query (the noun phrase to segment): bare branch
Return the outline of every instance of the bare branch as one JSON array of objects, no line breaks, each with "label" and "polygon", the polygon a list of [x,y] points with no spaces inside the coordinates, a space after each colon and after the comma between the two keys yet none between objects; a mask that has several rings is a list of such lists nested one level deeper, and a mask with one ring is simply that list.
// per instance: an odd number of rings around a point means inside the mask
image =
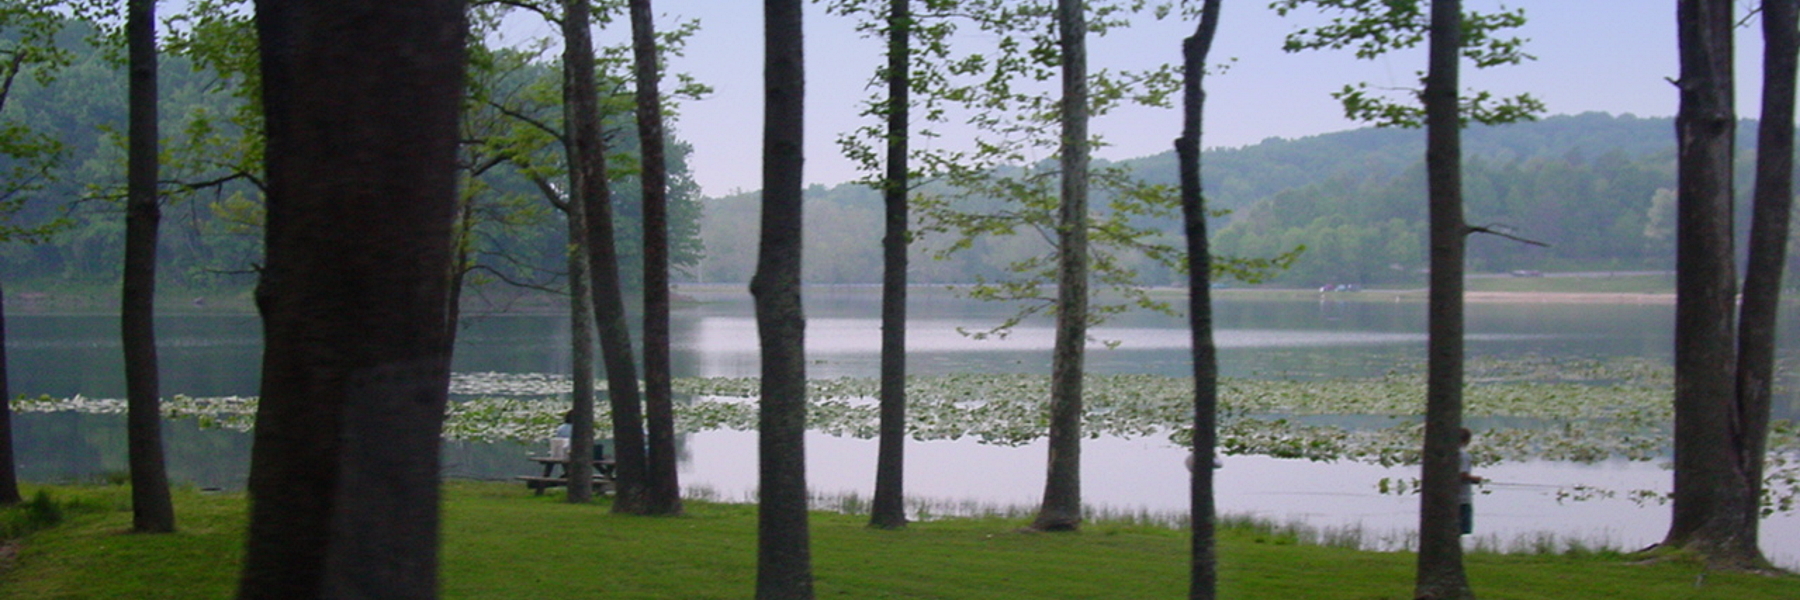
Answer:
[{"label": "bare branch", "polygon": [[1467,233],[1483,233],[1500,237],[1521,243],[1534,246],[1543,247],[1550,247],[1550,244],[1510,234],[1488,226],[1471,226]]}]

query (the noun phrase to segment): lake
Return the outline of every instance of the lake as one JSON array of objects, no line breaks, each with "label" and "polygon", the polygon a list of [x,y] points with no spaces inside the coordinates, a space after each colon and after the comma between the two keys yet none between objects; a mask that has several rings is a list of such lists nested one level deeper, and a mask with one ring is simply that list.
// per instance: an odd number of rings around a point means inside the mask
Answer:
[{"label": "lake", "polygon": [[[1298,292],[1281,299],[1223,299],[1215,306],[1222,373],[1235,378],[1305,378],[1374,375],[1424,359],[1425,305],[1416,301],[1392,301],[1376,292],[1327,295]],[[1594,464],[1532,462],[1495,465],[1479,472],[1494,482],[1477,501],[1477,535],[1500,547],[1547,532],[1632,550],[1658,541],[1667,527],[1668,509],[1614,498],[1559,503],[1555,489],[1578,484],[1622,490],[1667,488],[1670,475],[1654,463],[1611,461]],[[1416,526],[1417,497],[1378,493],[1380,479],[1416,477],[1416,469],[1229,455],[1218,475],[1220,510],[1328,529],[1355,529],[1371,544],[1393,547]],[[1467,353],[1487,357],[1643,357],[1666,363],[1671,353],[1673,306],[1657,304],[1469,304]],[[913,290],[908,344],[911,373],[1048,373],[1051,324],[1029,321],[1004,339],[971,340],[957,330],[995,324],[1010,312],[1007,307],[967,301],[934,286]],[[115,317],[16,314],[8,319],[13,392],[28,395],[119,397],[125,393]],[[956,512],[961,507],[1034,506],[1043,487],[1043,442],[1005,448],[961,441],[909,441],[907,489],[928,513]],[[248,314],[167,315],[158,321],[165,393],[198,396],[255,395],[261,343],[257,318]],[[1161,437],[1133,439],[1101,438],[1084,443],[1084,500],[1115,511],[1177,512],[1186,510],[1185,452]],[[41,480],[78,478],[125,470],[123,419],[118,414],[32,413],[18,415],[16,436],[23,478]],[[673,321],[676,376],[756,376],[759,367],[749,294],[735,287],[682,287],[701,304],[676,311]],[[879,289],[862,286],[808,288],[808,377],[874,377],[878,372]],[[495,315],[470,318],[458,338],[457,372],[568,373],[566,315]],[[1133,312],[1099,327],[1087,362],[1090,372],[1188,375],[1186,322],[1166,315]],[[241,487],[247,467],[249,435],[178,420],[167,425],[169,465],[174,480],[209,487]],[[749,498],[756,480],[754,432],[708,431],[683,436],[682,484],[727,499]],[[874,441],[810,435],[808,481],[818,494],[868,494],[873,483]],[[530,469],[523,456],[541,449],[534,443],[446,443],[445,475],[502,480]],[[1764,521],[1763,540],[1772,560],[1800,569],[1800,518],[1788,513]],[[1800,415],[1792,385],[1777,410],[1784,419]],[[1795,345],[1800,333],[1789,313],[1782,339]]]}]

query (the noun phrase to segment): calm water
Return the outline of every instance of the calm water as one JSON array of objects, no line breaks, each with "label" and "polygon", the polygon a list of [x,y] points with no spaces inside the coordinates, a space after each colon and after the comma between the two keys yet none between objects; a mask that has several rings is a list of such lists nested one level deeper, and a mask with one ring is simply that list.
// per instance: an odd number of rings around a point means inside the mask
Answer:
[{"label": "calm water", "polygon": [[[1371,375],[1423,359],[1425,310],[1420,302],[1321,302],[1315,293],[1280,301],[1221,301],[1216,307],[1222,372],[1232,377]],[[1624,489],[1667,488],[1668,474],[1652,463],[1581,465],[1530,463],[1496,466],[1481,473],[1499,483],[1477,500],[1478,532],[1505,541],[1549,530],[1632,549],[1655,542],[1667,527],[1667,507],[1641,508],[1623,500],[1557,503],[1549,487],[1578,484]],[[1375,484],[1383,477],[1415,477],[1417,470],[1229,456],[1219,474],[1220,510],[1331,527],[1362,527],[1368,540],[1401,539],[1416,523],[1416,497],[1377,494]],[[1468,309],[1468,353],[1483,356],[1637,356],[1668,360],[1673,307],[1657,305],[1471,305]],[[12,316],[7,322],[14,393],[119,397],[123,395],[116,319],[87,316]],[[956,331],[999,322],[1007,308],[965,301],[934,287],[914,290],[909,329],[910,368],[914,374],[965,372],[1048,372],[1051,331],[1047,322],[1028,323],[1003,340],[972,341]],[[910,443],[907,492],[921,497],[989,504],[1034,505],[1042,489],[1044,450],[1041,443],[1014,448],[938,441]],[[168,316],[159,321],[164,391],[200,396],[256,394],[260,329],[253,315]],[[1170,512],[1186,510],[1184,452],[1162,439],[1095,439],[1084,446],[1084,496],[1091,505]],[[64,479],[125,470],[123,418],[115,415],[20,414],[17,434],[22,472],[27,479]],[[682,289],[706,303],[674,315],[674,359],[677,376],[754,376],[758,366],[755,329],[748,294],[732,289]],[[807,290],[809,377],[874,376],[879,366],[878,290],[860,287]],[[566,317],[509,315],[472,318],[461,334],[456,370],[568,373]],[[1187,334],[1183,320],[1155,314],[1131,314],[1113,320],[1093,335],[1121,345],[1108,350],[1097,342],[1087,361],[1090,372],[1187,375]],[[249,435],[172,422],[168,427],[171,476],[202,486],[241,487],[247,464]],[[684,437],[683,485],[709,488],[728,498],[745,497],[756,483],[754,432],[714,431]],[[867,494],[872,485],[874,442],[815,435],[809,440],[809,482],[819,492]],[[500,479],[525,472],[533,445],[447,444],[444,467],[450,476]],[[1790,514],[1765,522],[1765,547],[1782,564],[1800,568],[1800,518]],[[1800,414],[1791,394],[1778,410],[1788,419]],[[1792,316],[1783,339],[1800,347]]]}]

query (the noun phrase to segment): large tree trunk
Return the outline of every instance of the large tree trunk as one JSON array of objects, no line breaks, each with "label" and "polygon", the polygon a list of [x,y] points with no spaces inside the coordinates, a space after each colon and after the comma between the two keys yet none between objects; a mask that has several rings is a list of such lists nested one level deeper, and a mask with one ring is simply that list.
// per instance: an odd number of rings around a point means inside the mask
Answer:
[{"label": "large tree trunk", "polygon": [[0,289],[0,506],[16,505],[22,501],[18,485],[16,461],[12,430],[12,412],[10,401],[11,396],[7,372],[8,364],[5,348],[6,337],[5,328],[4,293]]},{"label": "large tree trunk", "polygon": [[1426,112],[1430,252],[1427,397],[1423,454],[1419,540],[1415,597],[1426,600],[1473,598],[1463,566],[1458,492],[1462,481],[1459,459],[1463,412],[1464,256],[1468,229],[1463,214],[1458,86],[1462,20],[1459,0],[1435,0],[1431,3],[1428,75],[1423,98]]},{"label": "large tree trunk", "polygon": [[645,494],[646,454],[642,418],[642,406],[620,279],[604,143],[601,127],[587,0],[566,0],[563,26],[565,49],[565,113],[568,125],[566,132],[573,144],[570,167],[576,190],[571,202],[580,201],[585,206],[593,311],[608,383],[615,461],[615,512],[638,514],[646,513]]},{"label": "large tree trunk", "polygon": [[805,466],[806,394],[804,342],[805,327],[801,296],[801,257],[805,70],[803,49],[802,2],[798,0],[765,0],[765,78],[763,164],[763,205],[757,267],[751,283],[761,348],[761,402],[759,414],[759,490],[757,598],[761,600],[803,600],[813,598]]},{"label": "large tree trunk", "polygon": [[1184,124],[1181,137],[1176,142],[1189,276],[1189,300],[1188,305],[1194,385],[1192,456],[1190,486],[1190,600],[1213,600],[1217,594],[1216,516],[1213,468],[1217,443],[1218,375],[1216,346],[1213,340],[1213,318],[1210,300],[1211,262],[1201,173],[1203,120],[1205,96],[1203,84],[1207,58],[1215,36],[1220,10],[1220,0],[1205,0],[1194,35],[1183,41]]},{"label": "large tree trunk", "polygon": [[1061,53],[1062,97],[1060,107],[1062,134],[1059,162],[1062,173],[1058,228],[1058,300],[1052,364],[1047,476],[1042,504],[1031,528],[1046,531],[1073,531],[1081,523],[1080,450],[1084,356],[1088,316],[1088,168],[1089,164],[1085,4],[1077,0],[1058,0],[1056,11]]},{"label": "large tree trunk", "polygon": [[640,148],[644,243],[643,255],[645,412],[648,442],[645,511],[650,514],[678,514],[682,511],[674,428],[670,332],[669,234],[665,140],[659,84],[660,74],[651,0],[630,0],[636,87],[636,111]]},{"label": "large tree trunk", "polygon": [[1678,225],[1675,369],[1674,485],[1671,526],[1663,544],[1699,551],[1717,566],[1746,566],[1758,556],[1754,542],[1756,506],[1737,445],[1734,318],[1737,300],[1732,232],[1734,196],[1732,170],[1735,121],[1732,65],[1733,3],[1727,0],[1681,0],[1677,21],[1680,37],[1680,105],[1676,119],[1678,150]]},{"label": "large tree trunk", "polygon": [[904,457],[906,434],[906,339],[908,246],[910,237],[908,204],[911,31],[913,27],[910,0],[891,0],[887,21],[888,31],[886,172],[883,184],[885,219],[883,246],[882,332],[880,369],[878,454],[870,526],[892,530],[906,526],[904,499]]},{"label": "large tree trunk", "polygon": [[435,597],[439,515],[439,449],[448,382],[445,305],[466,24],[461,1],[320,0],[313,2],[258,1],[257,16],[267,131],[267,261],[256,293],[265,335],[262,390],[251,462],[249,539],[238,594],[240,598],[428,598]]},{"label": "large tree trunk", "polygon": [[154,0],[130,0],[127,27],[129,62],[128,184],[121,317],[121,330],[127,386],[128,457],[132,486],[133,530],[140,532],[169,532],[175,530],[175,519],[166,472],[161,430],[160,397],[154,318],[155,279],[160,206],[157,187],[158,169],[157,61]]},{"label": "large tree trunk", "polygon": [[1797,54],[1800,48],[1800,3],[1795,0],[1765,0],[1761,3],[1764,38],[1764,75],[1749,249],[1738,333],[1737,408],[1738,427],[1734,441],[1747,495],[1740,508],[1750,511],[1741,518],[1741,562],[1760,565],[1765,562],[1759,549],[1760,499],[1762,493],[1768,430],[1771,414],[1777,328],[1793,198],[1794,116]]}]

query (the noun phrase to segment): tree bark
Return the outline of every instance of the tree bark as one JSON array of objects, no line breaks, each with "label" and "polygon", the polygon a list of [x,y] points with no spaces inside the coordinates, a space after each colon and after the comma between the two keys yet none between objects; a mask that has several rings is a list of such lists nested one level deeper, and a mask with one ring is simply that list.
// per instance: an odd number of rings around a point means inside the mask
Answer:
[{"label": "tree bark", "polygon": [[571,353],[571,408],[565,419],[571,426],[567,465],[563,472],[568,480],[566,500],[571,503],[586,503],[592,500],[594,493],[592,482],[593,466],[589,461],[579,459],[593,456],[595,429],[595,354],[593,316],[591,304],[589,253],[586,246],[587,218],[584,204],[569,198],[562,205],[565,211],[568,234],[571,240],[567,258]]},{"label": "tree bark", "polygon": [[1084,355],[1088,317],[1088,168],[1089,164],[1085,5],[1078,0],[1058,0],[1056,11],[1061,53],[1062,96],[1060,111],[1063,127],[1059,162],[1062,173],[1058,228],[1058,292],[1055,339],[1052,360],[1048,464],[1043,502],[1031,528],[1046,531],[1070,531],[1078,529],[1081,521],[1080,454]]},{"label": "tree bark", "polygon": [[912,12],[910,0],[891,0],[888,15],[886,142],[886,171],[883,183],[885,226],[883,241],[882,335],[881,344],[877,467],[870,526],[885,529],[904,528],[907,523],[904,502],[904,457],[906,434],[906,340],[908,247],[910,238],[908,201],[909,181],[909,128]]},{"label": "tree bark", "polygon": [[1207,58],[1215,36],[1220,10],[1220,0],[1206,0],[1194,34],[1183,42],[1184,126],[1176,143],[1189,275],[1188,317],[1190,329],[1194,390],[1192,451],[1193,455],[1190,483],[1190,600],[1211,600],[1217,597],[1216,515],[1213,465],[1216,459],[1218,392],[1217,350],[1213,340],[1213,318],[1210,300],[1211,263],[1202,180],[1202,140],[1205,94],[1203,85]]},{"label": "tree bark", "polygon": [[1474,597],[1464,570],[1460,537],[1460,431],[1463,417],[1464,321],[1463,308],[1465,243],[1468,230],[1463,213],[1460,134],[1462,125],[1458,104],[1462,17],[1459,0],[1435,0],[1430,3],[1430,34],[1427,81],[1423,96],[1426,113],[1430,251],[1427,396],[1421,487],[1421,507],[1415,597],[1421,599],[1461,599]]},{"label": "tree bark", "polygon": [[801,256],[805,70],[804,65],[802,4],[801,0],[765,0],[765,83],[763,161],[763,205],[757,266],[751,284],[761,348],[761,404],[759,414],[759,492],[757,598],[761,600],[801,600],[813,598],[805,466],[806,391],[804,342],[805,326],[801,297]]},{"label": "tree bark", "polygon": [[570,166],[575,193],[571,200],[584,203],[587,225],[586,240],[591,281],[592,305],[606,375],[614,445],[615,475],[614,513],[645,514],[646,453],[642,419],[642,405],[620,279],[604,142],[601,128],[588,2],[581,0],[566,0],[563,29],[565,48],[565,111],[568,135],[573,144]]},{"label": "tree bark", "polygon": [[671,516],[682,512],[674,427],[670,333],[670,280],[667,165],[659,83],[660,71],[651,0],[630,0],[636,87],[636,112],[641,164],[643,242],[645,414],[648,440],[645,513]]},{"label": "tree bark", "polygon": [[1726,0],[1683,0],[1678,4],[1681,74],[1679,85],[1681,100],[1676,119],[1678,152],[1677,292],[1675,346],[1675,457],[1672,520],[1664,545],[1696,550],[1716,566],[1736,567],[1756,555],[1753,538],[1743,534],[1756,526],[1746,519],[1755,513],[1736,440],[1737,413],[1735,337],[1736,286],[1732,232],[1734,196],[1732,170],[1735,121],[1732,65],[1733,3]]},{"label": "tree bark", "polygon": [[255,296],[264,321],[263,381],[251,462],[249,537],[238,594],[239,598],[435,598],[437,577],[439,448],[448,383],[445,306],[466,25],[462,1],[322,0],[256,3],[267,133],[267,260]]},{"label": "tree bark", "polygon": [[1771,408],[1782,278],[1786,261],[1793,196],[1794,120],[1797,54],[1800,50],[1800,3],[1795,0],[1765,0],[1761,3],[1764,38],[1764,74],[1749,248],[1738,333],[1737,414],[1734,444],[1746,486],[1740,509],[1747,511],[1739,521],[1744,530],[1737,535],[1743,555],[1732,560],[1758,566],[1767,563],[1759,548],[1760,510]]},{"label": "tree bark", "polygon": [[22,499],[18,485],[16,459],[14,452],[12,417],[13,413],[10,402],[11,394],[7,373],[9,365],[5,349],[6,336],[4,302],[4,292],[0,289],[0,506],[8,506],[20,503]]},{"label": "tree bark", "polygon": [[[569,482],[566,499],[572,503],[585,503],[593,499],[592,464],[584,459],[593,456],[595,403],[593,339],[597,314],[592,303],[600,299],[593,289],[596,277],[592,205],[587,199],[597,184],[605,194],[604,150],[599,143],[593,60],[589,30],[591,4],[585,0],[564,0],[564,142],[570,189],[564,208],[568,216],[570,246],[569,269],[573,387],[572,406],[567,419],[571,425],[569,460],[565,472]],[[623,486],[615,479],[615,495]]]},{"label": "tree bark", "polygon": [[157,65],[154,0],[131,0],[128,5],[127,38],[129,67],[128,182],[121,316],[122,342],[127,383],[127,431],[134,532],[173,532],[176,524],[165,467],[160,410],[160,393],[154,319],[154,305],[160,202],[157,188],[158,166]]}]

